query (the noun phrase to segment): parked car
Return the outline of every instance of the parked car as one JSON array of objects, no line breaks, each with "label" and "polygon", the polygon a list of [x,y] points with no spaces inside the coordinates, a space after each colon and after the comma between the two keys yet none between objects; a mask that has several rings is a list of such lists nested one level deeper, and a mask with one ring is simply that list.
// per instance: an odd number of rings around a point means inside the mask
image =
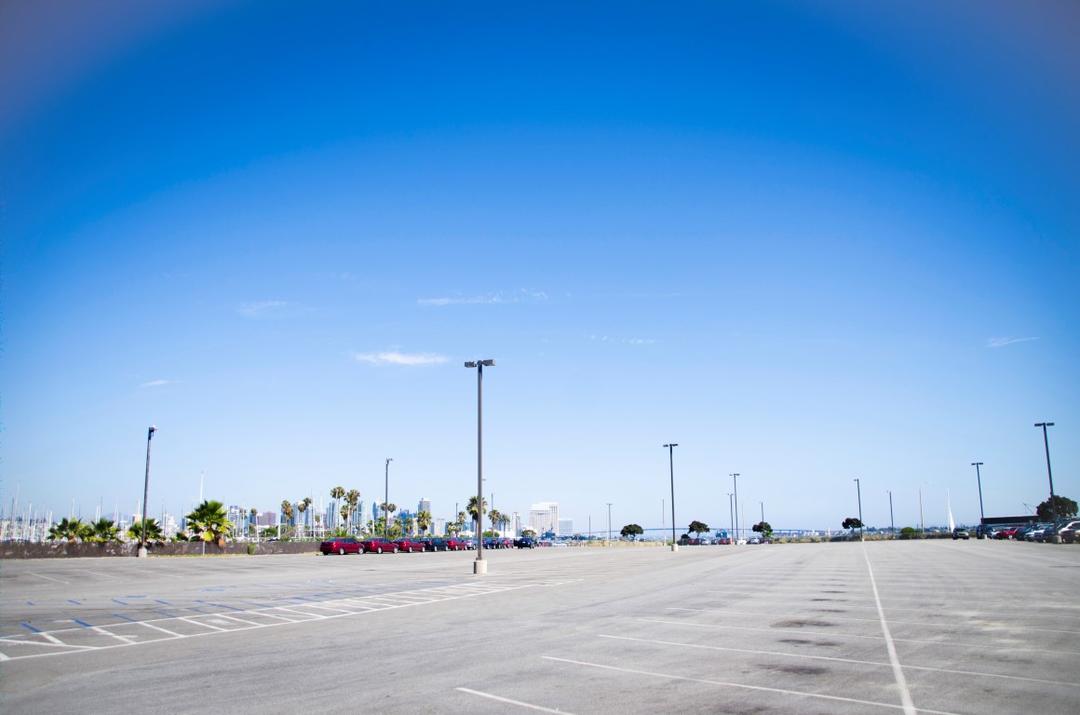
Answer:
[{"label": "parked car", "polygon": [[1049,524],[1038,524],[1027,532],[1024,537],[1025,541],[1041,542],[1045,539],[1046,533],[1053,526]]},{"label": "parked car", "polygon": [[375,537],[361,542],[364,553],[372,553],[381,554],[385,552],[393,553],[397,553],[399,549],[395,543],[383,537]]},{"label": "parked car", "polygon": [[421,540],[425,547],[425,550],[433,552],[438,551],[445,551],[450,550],[446,539],[438,537],[428,537]]},{"label": "parked car", "polygon": [[1080,520],[1073,520],[1066,524],[1065,526],[1058,530],[1058,535],[1062,543],[1076,543],[1079,541],[1077,537],[1077,532],[1080,531]]},{"label": "parked car", "polygon": [[331,539],[321,542],[320,547],[320,552],[324,555],[328,555],[334,553],[341,555],[351,554],[358,554],[362,551],[359,540],[351,537],[346,538],[337,538]]},{"label": "parked car", "polygon": [[747,543],[751,545],[757,545],[762,544],[762,539],[756,536],[750,538]]},{"label": "parked car", "polygon": [[446,548],[453,551],[467,550],[469,547],[464,539],[462,539],[455,537],[450,537],[445,540]]},{"label": "parked car", "polygon": [[993,538],[1003,540],[1011,539],[1015,538],[1021,527],[1005,527],[1007,528],[999,529],[994,532]]},{"label": "parked car", "polygon": [[714,544],[719,545],[731,545],[732,541],[730,537],[718,537],[714,542]]},{"label": "parked car", "polygon": [[1080,520],[1072,519],[1062,519],[1044,533],[1044,540],[1051,543],[1061,543],[1065,542],[1065,535],[1074,533],[1076,528],[1080,525]]},{"label": "parked car", "polygon": [[970,534],[967,530],[963,528],[958,527],[953,529],[952,535],[952,539],[955,540],[961,539],[966,540],[970,539]]},{"label": "parked car", "polygon": [[422,552],[426,550],[426,546],[423,542],[409,538],[403,538],[392,542],[396,545],[400,551],[408,553],[418,552]]},{"label": "parked car", "polygon": [[521,537],[514,540],[514,546],[518,548],[535,548],[537,544],[536,540],[531,537]]}]

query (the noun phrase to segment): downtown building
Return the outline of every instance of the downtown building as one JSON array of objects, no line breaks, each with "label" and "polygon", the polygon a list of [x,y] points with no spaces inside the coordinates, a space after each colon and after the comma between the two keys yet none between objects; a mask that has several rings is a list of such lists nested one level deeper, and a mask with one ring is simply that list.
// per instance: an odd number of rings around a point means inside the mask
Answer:
[{"label": "downtown building", "polygon": [[531,505],[528,517],[528,525],[538,536],[547,533],[556,533],[559,525],[559,506],[558,502],[539,502]]}]

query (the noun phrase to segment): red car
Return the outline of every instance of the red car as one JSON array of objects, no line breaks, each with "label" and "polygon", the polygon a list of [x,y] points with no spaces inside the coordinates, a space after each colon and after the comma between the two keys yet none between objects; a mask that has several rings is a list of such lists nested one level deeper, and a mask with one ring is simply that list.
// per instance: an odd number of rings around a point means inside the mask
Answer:
[{"label": "red car", "polygon": [[320,545],[320,550],[323,555],[328,555],[332,553],[343,555],[351,553],[356,554],[360,554],[362,550],[360,543],[357,539],[349,537],[347,538],[336,538],[324,541]]},{"label": "red car", "polygon": [[399,550],[407,553],[422,552],[426,550],[426,545],[422,542],[413,540],[409,538],[402,538],[393,542]]},{"label": "red car", "polygon": [[1002,529],[996,532],[994,536],[995,539],[1002,539],[1002,540],[1015,538],[1016,533],[1019,531],[1019,527],[1009,527],[1011,528]]},{"label": "red car", "polygon": [[446,538],[446,548],[449,550],[459,551],[460,550],[467,550],[468,547],[465,541],[454,537]]},{"label": "red car", "polygon": [[396,553],[400,550],[397,544],[382,537],[376,537],[360,542],[361,547],[365,553],[372,553],[381,554],[385,552],[392,553]]}]

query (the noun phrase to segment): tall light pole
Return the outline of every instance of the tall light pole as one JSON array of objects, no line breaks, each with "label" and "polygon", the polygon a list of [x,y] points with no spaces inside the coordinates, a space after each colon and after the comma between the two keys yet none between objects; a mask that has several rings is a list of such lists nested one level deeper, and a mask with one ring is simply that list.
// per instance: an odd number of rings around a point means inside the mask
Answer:
[{"label": "tall light pole", "polygon": [[1054,521],[1056,516],[1055,499],[1049,451],[1047,432],[1047,428],[1054,426],[1054,422],[1041,422],[1034,425],[1042,428],[1044,437],[1044,444],[1049,482],[1050,490],[1050,509],[1051,521]]},{"label": "tall light pole", "polygon": [[156,431],[156,426],[151,425],[148,429],[147,436],[147,443],[144,480],[144,492],[142,504],[142,518],[140,542],[137,553],[137,557],[145,557],[149,554],[146,545],[147,521],[147,510],[148,488],[150,469],[151,443],[153,435]]},{"label": "tall light pole", "polygon": [[920,529],[920,539],[924,535],[925,527],[923,510],[922,491],[920,486],[918,491],[919,503]]},{"label": "tall light pole", "polygon": [[[731,529],[734,533],[734,526],[735,514],[733,502],[733,493],[727,493],[729,499],[730,521]],[[733,537],[730,539],[731,545],[735,544],[733,533],[728,535]]]},{"label": "tall light pole", "polygon": [[761,522],[763,523],[765,522],[764,515],[764,510],[763,501],[760,501],[761,518]]},{"label": "tall light pole", "polygon": [[735,534],[733,543],[737,543],[739,530],[739,517],[737,489],[737,479],[740,474],[738,473],[729,474],[733,479],[734,509],[734,528]]},{"label": "tall light pole", "polygon": [[981,488],[981,476],[980,467],[985,463],[981,462],[974,462],[970,465],[975,466],[977,475],[977,480],[980,508],[980,534],[981,532],[981,528],[985,518],[982,493]]},{"label": "tall light pole", "polygon": [[858,503],[859,520],[860,524],[859,531],[860,529],[860,540],[863,540],[863,529],[861,501],[861,487],[859,478],[854,478],[857,487]]},{"label": "tall light pole", "polygon": [[890,533],[895,537],[895,525],[893,515],[893,505],[892,494],[891,490],[888,490],[890,509]]},{"label": "tall light pole", "polygon": [[673,449],[679,445],[676,442],[662,445],[669,450],[669,464],[671,489],[672,537],[672,542],[671,549],[674,553],[678,551],[675,534],[676,529],[675,524],[675,509],[674,490],[673,467]]},{"label": "tall light pole", "polygon": [[483,549],[482,526],[483,511],[482,432],[482,381],[483,367],[495,366],[495,360],[491,359],[464,362],[465,368],[475,368],[477,372],[477,477],[477,532],[476,545],[477,556],[474,562],[474,574],[478,575],[487,574],[487,564],[483,559]]},{"label": "tall light pole", "polygon": [[608,511],[608,541],[610,542],[612,538],[611,513],[612,503],[606,503]]},{"label": "tall light pole", "polygon": [[389,524],[388,509],[389,502],[388,499],[388,474],[389,464],[394,460],[391,458],[386,458],[385,463],[384,480],[384,501],[383,505],[384,519],[384,538],[388,538],[388,528]]}]

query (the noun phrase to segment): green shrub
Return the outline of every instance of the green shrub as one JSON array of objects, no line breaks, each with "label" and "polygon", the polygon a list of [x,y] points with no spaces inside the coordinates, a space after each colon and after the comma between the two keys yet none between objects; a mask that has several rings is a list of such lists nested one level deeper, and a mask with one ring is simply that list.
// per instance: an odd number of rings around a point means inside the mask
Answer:
[{"label": "green shrub", "polygon": [[247,554],[250,555],[255,555],[257,551],[257,546],[253,543],[249,543],[246,548]]},{"label": "green shrub", "polygon": [[913,539],[917,538],[917,533],[914,528],[909,526],[910,527],[903,527],[900,531],[900,536],[899,538],[904,540]]}]

